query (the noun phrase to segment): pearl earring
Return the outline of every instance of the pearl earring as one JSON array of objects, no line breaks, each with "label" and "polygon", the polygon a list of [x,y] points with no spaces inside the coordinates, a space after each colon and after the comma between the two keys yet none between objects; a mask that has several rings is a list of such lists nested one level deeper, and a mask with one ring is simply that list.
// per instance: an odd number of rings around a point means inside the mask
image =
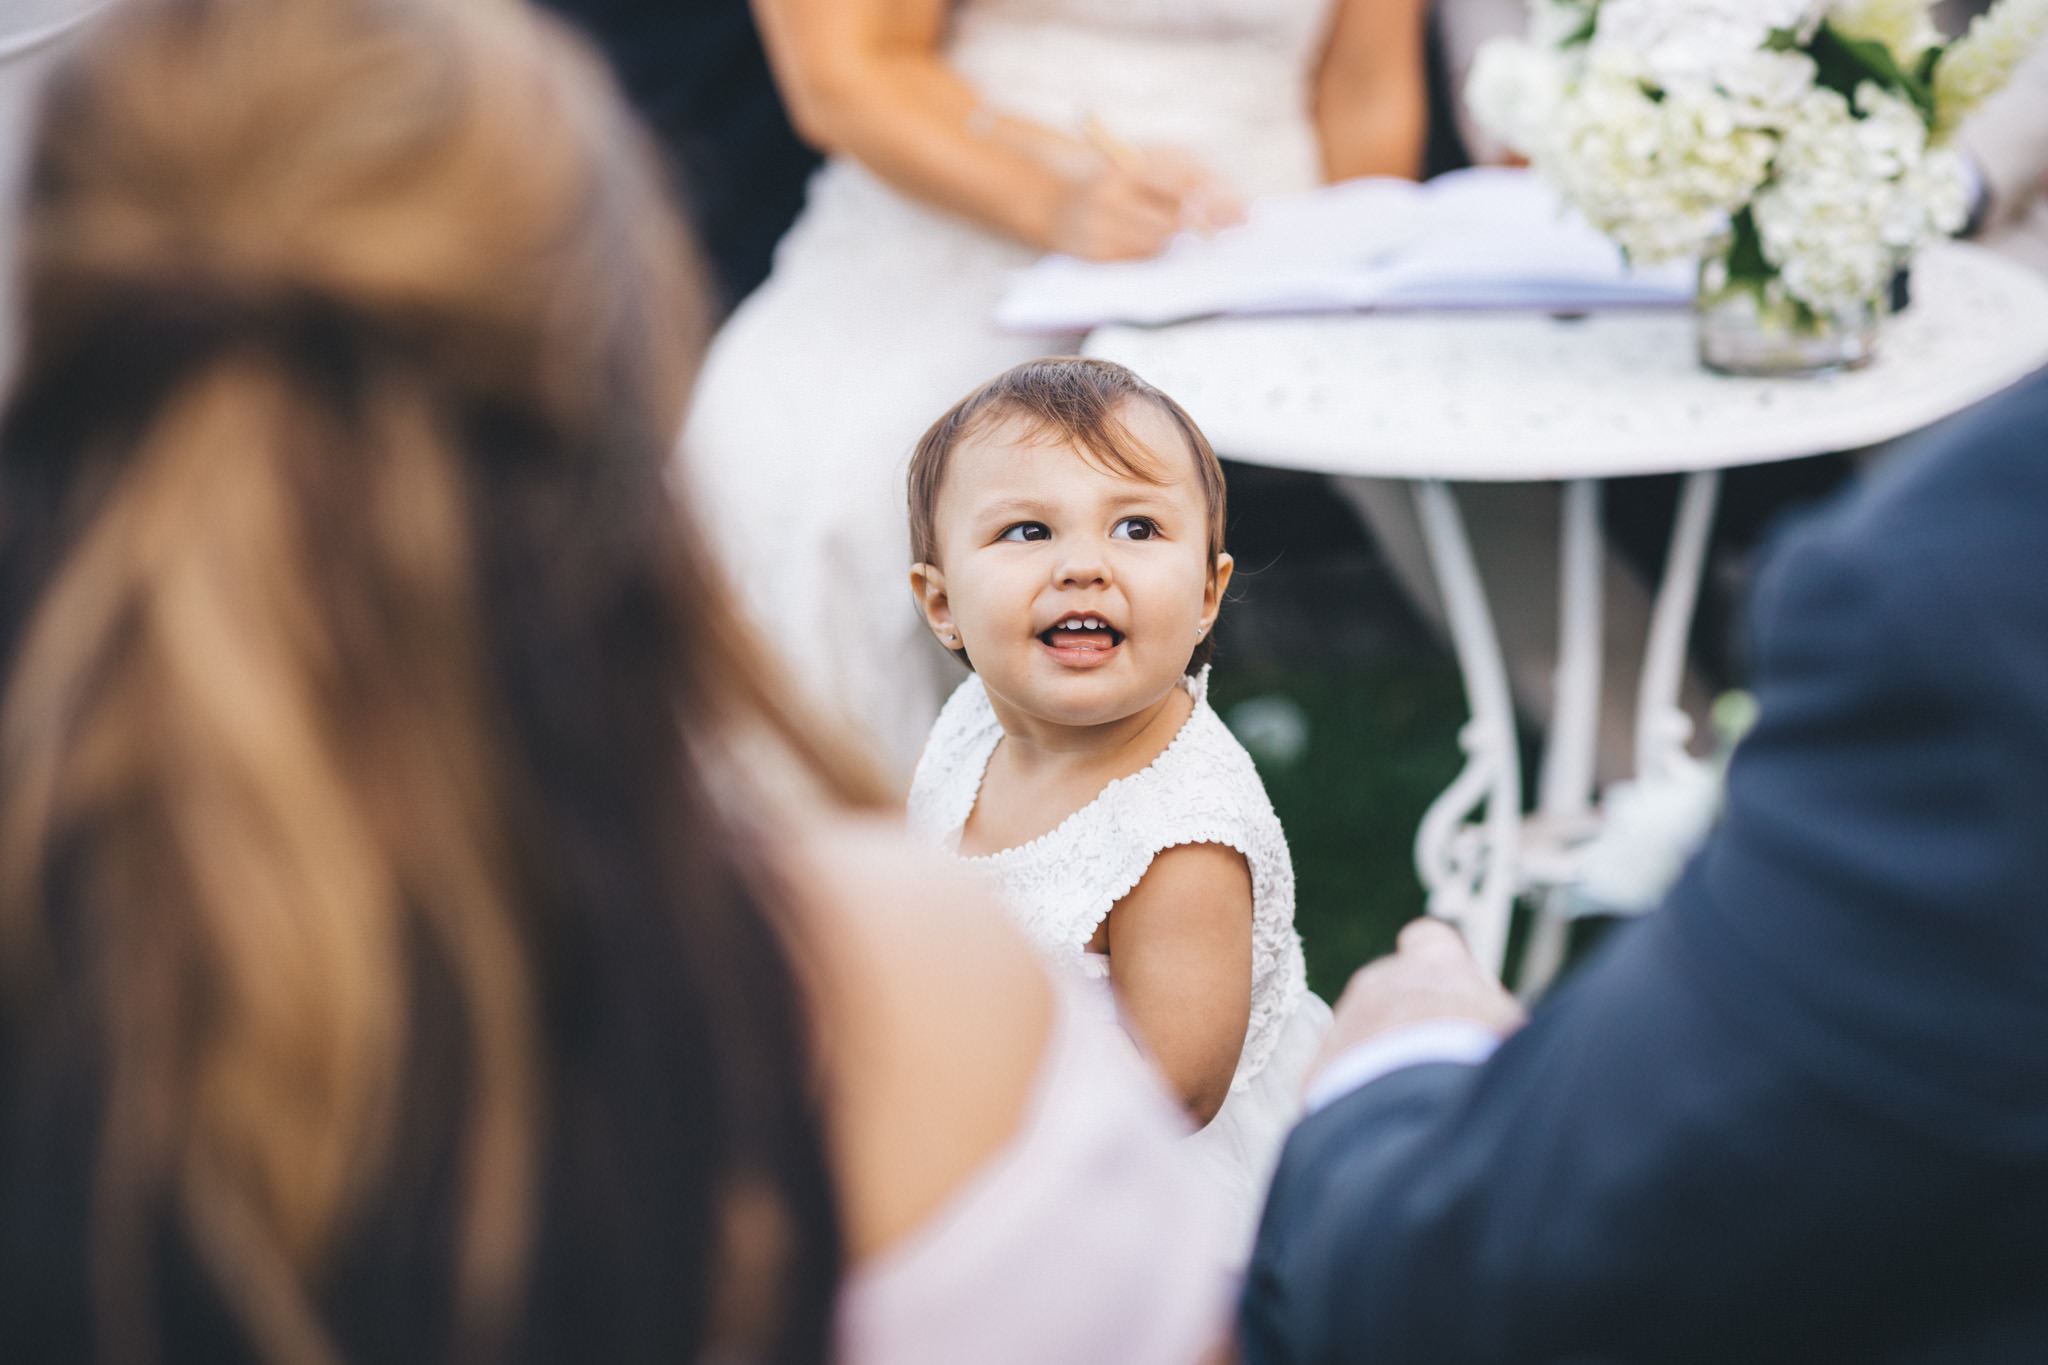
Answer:
[{"label": "pearl earring", "polygon": [[1204,636],[1206,632],[1206,626],[1198,626],[1196,633],[1198,639]]}]

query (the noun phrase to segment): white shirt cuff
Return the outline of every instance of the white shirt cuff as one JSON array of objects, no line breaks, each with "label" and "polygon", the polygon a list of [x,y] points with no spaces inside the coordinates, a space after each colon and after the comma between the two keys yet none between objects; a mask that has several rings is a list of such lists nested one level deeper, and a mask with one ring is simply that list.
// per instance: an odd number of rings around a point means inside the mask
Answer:
[{"label": "white shirt cuff", "polygon": [[1421,1064],[1448,1063],[1476,1066],[1486,1061],[1500,1044],[1500,1036],[1485,1026],[1469,1019],[1445,1018],[1422,1021],[1383,1033],[1351,1046],[1339,1054],[1315,1076],[1304,1095],[1304,1114],[1312,1114],[1358,1089],[1394,1071]]}]

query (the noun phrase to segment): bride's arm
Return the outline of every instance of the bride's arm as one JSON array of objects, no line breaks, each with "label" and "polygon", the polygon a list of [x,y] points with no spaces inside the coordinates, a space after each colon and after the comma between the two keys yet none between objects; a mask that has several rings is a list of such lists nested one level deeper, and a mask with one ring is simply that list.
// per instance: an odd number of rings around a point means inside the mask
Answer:
[{"label": "bride's arm", "polygon": [[1426,0],[1342,0],[1316,77],[1315,116],[1326,180],[1336,181],[1364,175],[1419,176],[1427,124],[1425,57]]},{"label": "bride's arm", "polygon": [[779,88],[800,135],[823,150],[850,155],[901,190],[1034,246],[1104,260],[1152,255],[1182,224],[1185,202],[1201,192],[1184,158],[1107,154],[1087,143],[982,107],[974,91],[944,63],[939,51],[950,6],[947,0],[754,0],[754,8]]}]

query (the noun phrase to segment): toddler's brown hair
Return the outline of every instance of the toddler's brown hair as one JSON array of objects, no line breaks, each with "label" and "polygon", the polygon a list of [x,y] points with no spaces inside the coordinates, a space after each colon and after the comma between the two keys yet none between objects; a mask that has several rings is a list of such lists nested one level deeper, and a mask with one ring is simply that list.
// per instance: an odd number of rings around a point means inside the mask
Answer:
[{"label": "toddler's brown hair", "polygon": [[[952,453],[963,440],[1002,418],[1017,419],[1047,439],[1069,441],[1088,461],[1105,470],[1156,484],[1166,479],[1157,456],[1136,442],[1116,413],[1123,403],[1134,400],[1150,403],[1168,416],[1185,438],[1206,503],[1210,572],[1223,550],[1226,515],[1226,485],[1221,465],[1207,438],[1179,403],[1123,366],[1104,360],[1069,355],[1033,359],[1006,370],[957,402],[928,428],[917,444],[909,469],[908,492],[912,562],[937,564],[936,503]],[[1195,645],[1188,667],[1192,673],[1208,663],[1214,650],[1214,631]]]}]

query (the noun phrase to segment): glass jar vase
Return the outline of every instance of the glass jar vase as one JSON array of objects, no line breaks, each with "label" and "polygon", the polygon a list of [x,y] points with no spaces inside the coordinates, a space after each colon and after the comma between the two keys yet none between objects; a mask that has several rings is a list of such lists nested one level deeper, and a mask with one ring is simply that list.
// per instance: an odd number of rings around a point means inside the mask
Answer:
[{"label": "glass jar vase", "polygon": [[1730,279],[1725,257],[1712,256],[1702,261],[1695,310],[1698,356],[1707,369],[1735,376],[1798,377],[1862,367],[1875,357],[1882,323],[1889,314],[1889,297],[1878,297],[1827,312],[1818,312],[1786,294],[1776,279]]}]

